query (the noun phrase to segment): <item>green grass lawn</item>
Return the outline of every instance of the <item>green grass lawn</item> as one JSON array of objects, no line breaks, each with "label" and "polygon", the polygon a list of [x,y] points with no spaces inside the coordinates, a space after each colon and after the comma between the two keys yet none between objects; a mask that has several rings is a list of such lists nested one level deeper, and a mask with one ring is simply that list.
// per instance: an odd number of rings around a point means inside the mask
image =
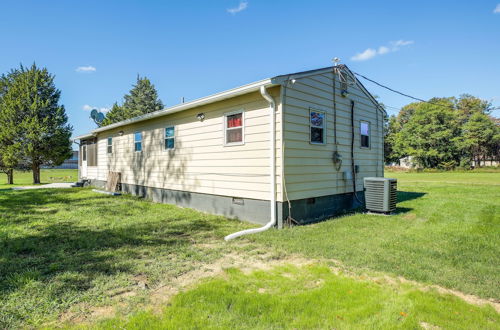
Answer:
[{"label": "green grass lawn", "polygon": [[[336,259],[355,268],[380,271],[422,282],[436,284],[486,298],[500,299],[500,188],[498,184],[500,180],[500,173],[474,173],[469,176],[465,173],[386,173],[386,176],[398,178],[398,205],[397,214],[393,216],[368,215],[359,213],[308,226],[296,227],[279,231],[271,231],[251,237],[253,241],[275,248],[316,258]],[[439,175],[445,180],[453,183],[438,182]]]},{"label": "green grass lawn", "polygon": [[[78,170],[68,169],[41,169],[40,175],[41,177],[41,183],[44,184],[58,182],[73,182],[78,181]],[[3,173],[0,173],[0,189],[5,189],[17,186],[32,185],[33,179],[31,171],[25,172],[15,171],[14,176],[14,185],[10,185],[6,184],[7,180],[7,176]]]},{"label": "green grass lawn", "polygon": [[225,276],[206,281],[193,289],[177,295],[160,315],[149,312],[140,312],[128,318],[116,318],[99,323],[98,328],[111,329],[284,329],[391,329],[395,328],[408,329],[436,328],[461,329],[494,329],[499,327],[500,316],[490,308],[482,308],[470,305],[456,297],[444,296],[435,292],[425,292],[409,287],[404,288],[334,274],[327,266],[314,265],[306,267],[283,266],[269,271],[257,271],[247,275],[236,269],[227,270]]},{"label": "green grass lawn", "polygon": [[[83,324],[92,327],[125,328],[279,328],[283,327],[342,328],[370,327],[381,328],[418,328],[427,324],[449,328],[498,328],[499,315],[491,306],[477,307],[454,296],[421,290],[415,284],[379,279],[399,276],[428,285],[435,284],[485,298],[500,299],[500,241],[498,173],[482,173],[482,182],[460,173],[446,173],[446,183],[436,181],[433,173],[387,173],[399,179],[398,214],[390,217],[354,214],[311,225],[267,232],[225,243],[224,235],[253,225],[163,204],[157,204],[128,196],[114,197],[94,193],[89,189],[14,191],[0,191],[0,328],[29,327]],[[274,260],[296,256],[312,261],[310,266],[280,266],[249,273],[231,267],[222,275],[190,284],[160,309],[156,308],[159,291],[183,276],[189,276],[229,254],[236,254],[241,260],[251,262],[253,256],[268,253],[265,262],[272,265]],[[113,318],[102,322],[98,318],[103,316]]]},{"label": "green grass lawn", "polygon": [[[172,206],[153,203],[130,197],[114,197],[95,193],[88,189],[73,188],[64,190],[52,189],[24,191],[0,191],[0,328],[40,325],[45,322],[56,320],[61,313],[69,310],[77,315],[90,306],[98,306],[112,303],[112,297],[137,288],[140,283],[153,288],[176,276],[196,268],[203,263],[209,263],[221,255],[223,236],[229,232],[250,227],[247,224]],[[216,248],[208,248],[196,245],[213,241],[220,242]],[[140,295],[133,298],[139,302],[144,298]]]}]

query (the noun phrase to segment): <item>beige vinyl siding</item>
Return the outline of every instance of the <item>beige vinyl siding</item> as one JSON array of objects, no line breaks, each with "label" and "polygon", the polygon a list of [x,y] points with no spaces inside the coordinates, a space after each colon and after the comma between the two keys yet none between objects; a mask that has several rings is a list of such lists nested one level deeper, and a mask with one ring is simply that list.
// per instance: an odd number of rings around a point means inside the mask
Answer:
[{"label": "beige vinyl siding", "polygon": [[[285,92],[283,123],[283,138],[285,142],[284,155],[284,170],[287,193],[290,200],[352,192],[352,181],[343,181],[343,172],[351,169],[351,154],[350,150],[351,134],[350,99],[355,101],[355,112],[354,123],[355,141],[354,154],[355,164],[359,166],[360,171],[357,175],[357,191],[362,190],[364,176],[383,176],[383,142],[382,138],[383,122],[383,114],[360,88],[356,86],[348,86],[349,96],[345,99],[340,94],[340,85],[336,76],[337,126],[337,133],[338,151],[342,157],[342,168],[337,172],[334,167],[332,157],[335,150],[334,137],[333,94],[332,73],[324,73],[296,79],[295,84],[288,84]],[[309,114],[310,108],[326,112],[326,145],[309,144]],[[360,120],[370,122],[370,149],[360,147]]]},{"label": "beige vinyl siding", "polygon": [[[98,138],[98,172],[95,177],[101,180],[106,180],[108,171],[122,172],[122,183],[183,191],[268,200],[270,188],[269,170],[269,104],[256,92],[211,104],[99,133]],[[224,113],[244,109],[245,134],[244,145],[224,146]],[[276,114],[277,146],[276,150],[277,174],[277,199],[281,200],[281,133],[281,108],[279,100],[280,89],[276,87],[269,90],[279,106]],[[169,126],[175,126],[175,148],[171,150],[164,150],[164,129]],[[143,152],[134,152],[134,134],[137,130],[143,132]],[[106,154],[107,139],[113,136],[113,154]],[[198,121],[196,115],[202,112],[206,115],[203,122]],[[124,131],[123,136],[119,136],[118,131]]]}]

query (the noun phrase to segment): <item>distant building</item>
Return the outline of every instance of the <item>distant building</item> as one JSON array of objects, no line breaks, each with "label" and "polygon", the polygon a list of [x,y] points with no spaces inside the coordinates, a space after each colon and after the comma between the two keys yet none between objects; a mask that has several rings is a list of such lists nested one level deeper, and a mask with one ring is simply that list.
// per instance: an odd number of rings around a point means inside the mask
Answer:
[{"label": "distant building", "polygon": [[78,163],[79,151],[72,151],[72,156],[64,161],[61,165],[57,166],[42,166],[42,168],[51,169],[78,169]]}]

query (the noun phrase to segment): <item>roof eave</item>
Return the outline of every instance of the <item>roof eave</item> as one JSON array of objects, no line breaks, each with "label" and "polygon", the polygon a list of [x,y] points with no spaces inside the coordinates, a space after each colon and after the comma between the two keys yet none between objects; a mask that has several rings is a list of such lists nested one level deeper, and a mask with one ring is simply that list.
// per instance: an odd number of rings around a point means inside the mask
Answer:
[{"label": "roof eave", "polygon": [[96,129],[92,131],[94,135],[98,133],[116,128],[159,117],[185,110],[208,104],[220,101],[259,90],[261,86],[271,86],[278,85],[269,78],[263,80],[215,94],[171,107],[165,109],[140,116],[125,120],[120,122]]},{"label": "roof eave", "polygon": [[93,133],[90,133],[82,135],[72,138],[72,141],[75,141],[84,139],[91,138],[96,136],[97,135]]}]

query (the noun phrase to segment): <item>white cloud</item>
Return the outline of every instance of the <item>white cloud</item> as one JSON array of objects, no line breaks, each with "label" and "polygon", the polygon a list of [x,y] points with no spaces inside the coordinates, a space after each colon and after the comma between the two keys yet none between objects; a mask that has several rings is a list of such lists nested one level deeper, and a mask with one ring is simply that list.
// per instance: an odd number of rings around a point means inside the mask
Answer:
[{"label": "white cloud", "polygon": [[378,50],[378,54],[381,55],[385,54],[391,51],[390,50],[388,47],[384,46],[380,46]]},{"label": "white cloud", "polygon": [[97,107],[86,104],[82,106],[82,109],[85,111],[90,111],[94,109],[96,109],[101,112],[105,113],[109,111],[110,109],[111,108],[103,107]]},{"label": "white cloud", "polygon": [[248,8],[248,2],[244,1],[241,1],[238,7],[232,8],[227,9],[227,12],[234,15],[235,14],[245,10]]},{"label": "white cloud", "polygon": [[80,72],[95,72],[96,70],[96,68],[92,66],[88,65],[90,66],[80,66],[75,69],[75,71]]},{"label": "white cloud", "polygon": [[373,49],[369,48],[367,49],[361,53],[357,53],[355,56],[351,57],[351,60],[356,61],[364,61],[372,58],[376,56],[377,55],[377,51]]},{"label": "white cloud", "polygon": [[411,40],[400,40],[391,42],[386,46],[380,46],[376,49],[371,48],[367,48],[366,50],[351,57],[351,61],[364,61],[373,58],[378,55],[383,55],[392,52],[398,51],[402,47],[410,45],[415,42]]},{"label": "white cloud", "polygon": [[500,12],[500,3],[498,4],[497,5],[493,11],[494,14],[499,14]]},{"label": "white cloud", "polygon": [[410,45],[414,43],[414,41],[410,40],[397,40],[399,41],[394,41],[390,43],[395,47],[398,47]]}]

